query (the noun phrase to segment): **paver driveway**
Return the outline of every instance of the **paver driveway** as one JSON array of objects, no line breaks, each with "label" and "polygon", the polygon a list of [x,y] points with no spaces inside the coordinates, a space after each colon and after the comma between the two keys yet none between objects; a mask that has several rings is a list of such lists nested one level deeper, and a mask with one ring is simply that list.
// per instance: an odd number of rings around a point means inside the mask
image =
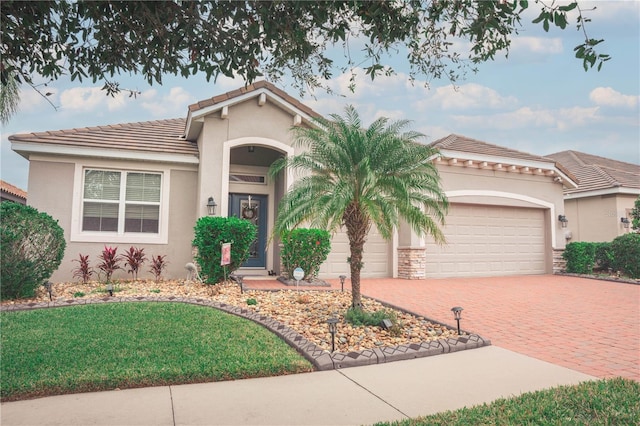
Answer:
[{"label": "paver driveway", "polygon": [[471,331],[491,340],[492,344],[536,358],[602,378],[620,376],[640,380],[640,286],[636,285],[555,275],[479,278],[467,278],[411,281],[388,279],[365,280],[361,285],[362,293],[448,324],[454,324],[451,306],[463,306],[461,328]]},{"label": "paver driveway", "polygon": [[[364,279],[361,284],[362,293],[446,324],[456,325],[450,309],[454,306],[463,306],[461,328],[478,334],[491,340],[494,345],[601,378],[620,376],[640,380],[640,285],[627,284],[556,275],[414,280],[388,279]],[[267,281],[248,285],[255,288],[269,287]],[[333,288],[341,288],[338,280],[330,280]],[[350,284],[347,279],[345,291]]]}]

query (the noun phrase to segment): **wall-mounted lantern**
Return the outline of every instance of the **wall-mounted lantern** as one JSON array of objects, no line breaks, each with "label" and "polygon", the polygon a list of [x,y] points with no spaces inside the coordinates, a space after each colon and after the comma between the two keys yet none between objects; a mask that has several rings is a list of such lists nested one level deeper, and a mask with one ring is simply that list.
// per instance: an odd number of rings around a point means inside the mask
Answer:
[{"label": "wall-mounted lantern", "polygon": [[568,224],[568,220],[565,215],[560,215],[558,216],[558,220],[561,224],[561,227],[564,228],[566,228]]},{"label": "wall-mounted lantern", "polygon": [[624,228],[627,229],[629,228],[630,224],[629,218],[623,217],[621,219],[621,222]]},{"label": "wall-mounted lantern", "polygon": [[206,205],[207,207],[207,212],[209,216],[213,216],[216,214],[216,210],[217,204],[214,199],[213,197],[209,197]]}]

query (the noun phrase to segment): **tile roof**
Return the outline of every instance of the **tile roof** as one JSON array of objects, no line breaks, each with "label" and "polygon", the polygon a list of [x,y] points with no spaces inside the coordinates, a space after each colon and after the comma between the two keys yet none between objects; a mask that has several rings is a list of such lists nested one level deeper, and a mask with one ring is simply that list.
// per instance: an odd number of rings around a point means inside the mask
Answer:
[{"label": "tile roof", "polygon": [[544,162],[551,163],[556,163],[553,159],[543,157],[515,150],[501,146],[488,143],[464,136],[452,134],[433,142],[430,145],[441,150],[447,150],[464,152],[469,153],[474,153],[483,155],[523,160]]},{"label": "tile roof", "polygon": [[26,200],[27,196],[27,192],[9,183],[2,180],[0,180],[0,189],[1,191],[15,196],[23,199]]},{"label": "tile roof", "polygon": [[618,188],[640,189],[640,165],[615,160],[580,152],[569,150],[552,154],[547,156],[559,162],[579,178],[579,185],[577,189],[566,190],[565,193],[575,193],[598,190],[602,190]]},{"label": "tile roof", "polygon": [[188,108],[191,113],[235,98],[250,92],[252,92],[262,88],[265,88],[281,98],[296,108],[302,111],[312,117],[321,117],[321,115],[302,103],[297,99],[291,96],[271,83],[261,80],[241,88],[203,100],[189,106]]},{"label": "tile roof", "polygon": [[22,142],[74,147],[83,147],[137,151],[160,153],[181,154],[198,156],[198,149],[196,144],[182,138],[186,119],[181,118],[121,124],[32,133],[11,135],[8,139],[12,142]]}]

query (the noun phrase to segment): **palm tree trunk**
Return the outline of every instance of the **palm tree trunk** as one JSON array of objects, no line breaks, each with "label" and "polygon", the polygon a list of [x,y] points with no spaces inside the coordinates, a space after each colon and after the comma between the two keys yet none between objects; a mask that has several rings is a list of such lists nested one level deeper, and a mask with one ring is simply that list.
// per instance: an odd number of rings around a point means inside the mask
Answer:
[{"label": "palm tree trunk", "polygon": [[363,266],[363,253],[365,241],[370,228],[370,219],[358,208],[357,204],[353,203],[346,210],[343,216],[344,223],[347,229],[347,235],[349,240],[350,250],[350,260],[349,258],[351,276],[352,292],[352,307],[358,309],[362,309],[361,293],[360,288],[360,277]]}]

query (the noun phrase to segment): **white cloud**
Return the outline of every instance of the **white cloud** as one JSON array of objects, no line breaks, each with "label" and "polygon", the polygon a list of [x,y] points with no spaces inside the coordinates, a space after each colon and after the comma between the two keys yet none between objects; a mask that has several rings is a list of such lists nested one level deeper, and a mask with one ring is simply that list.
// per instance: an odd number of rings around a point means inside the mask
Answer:
[{"label": "white cloud", "polygon": [[523,54],[527,53],[542,54],[559,54],[563,52],[563,46],[562,39],[558,38],[531,37],[523,36],[521,37],[514,37],[511,43],[510,52]]},{"label": "white cloud", "polygon": [[123,108],[126,104],[126,95],[123,93],[118,93],[113,96],[107,95],[107,92],[98,87],[76,87],[62,91],[59,100],[61,110],[68,111],[74,111],[89,112],[97,110],[106,106],[108,111],[114,111]]},{"label": "white cloud", "polygon": [[516,98],[512,96],[505,97],[501,95],[496,91],[488,87],[473,83],[469,83],[461,86],[456,90],[450,85],[437,88],[432,95],[425,100],[417,102],[416,106],[421,109],[432,108],[440,108],[446,110],[465,110],[479,108],[489,108],[493,109],[508,108],[514,107],[518,102]]},{"label": "white cloud", "polygon": [[620,107],[634,108],[639,104],[640,96],[624,95],[610,87],[598,87],[590,92],[589,98],[594,103],[601,106]]},{"label": "white cloud", "polygon": [[555,110],[549,109],[533,109],[529,107],[523,107],[513,111],[499,114],[470,116],[458,115],[452,117],[455,123],[460,126],[482,129],[496,129],[503,130],[535,128],[554,128],[564,131],[569,129],[587,126],[601,120],[601,118],[598,114],[599,108],[586,108],[578,107]]},{"label": "white cloud", "polygon": [[156,89],[151,89],[144,92],[139,96],[142,108],[150,112],[153,116],[166,118],[170,115],[176,115],[185,116],[188,105],[197,101],[191,94],[181,87],[177,86],[171,88],[168,94],[164,95],[160,95]]}]

